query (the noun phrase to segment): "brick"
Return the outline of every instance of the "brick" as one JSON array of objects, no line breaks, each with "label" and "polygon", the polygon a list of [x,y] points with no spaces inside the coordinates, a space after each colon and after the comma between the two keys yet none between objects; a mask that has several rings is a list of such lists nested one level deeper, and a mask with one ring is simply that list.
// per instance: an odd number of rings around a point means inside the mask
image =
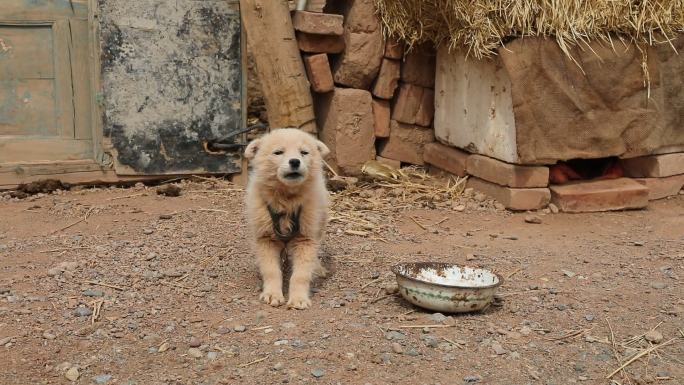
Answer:
[{"label": "brick", "polygon": [[620,179],[588,181],[561,185],[554,185],[550,187],[552,194],[552,202],[565,212],[593,212],[643,208],[647,206],[649,192],[648,188],[633,180],[626,178],[618,178]]},{"label": "brick", "polygon": [[434,142],[434,131],[418,126],[402,123],[392,120],[390,127],[390,137],[380,144],[380,148],[379,155],[383,157],[417,165],[424,165],[423,157],[425,146],[429,143]]},{"label": "brick", "polygon": [[649,200],[656,200],[666,198],[666,197],[678,195],[680,190],[684,187],[684,174],[660,178],[638,178],[634,180],[645,186],[649,189]]},{"label": "brick", "polygon": [[341,53],[345,48],[345,42],[343,37],[339,36],[317,35],[298,32],[296,34],[299,49],[304,52],[311,53],[327,53],[334,54]]},{"label": "brick", "polygon": [[549,168],[541,166],[524,166],[506,163],[499,160],[481,155],[474,154],[468,159],[467,170],[468,174],[472,175],[484,180],[504,186],[516,188],[523,188],[546,187],[549,183]]},{"label": "brick", "polygon": [[406,53],[402,67],[401,74],[401,80],[404,82],[428,88],[434,88],[435,82],[436,56],[435,52],[426,45],[422,45]]},{"label": "brick", "polygon": [[390,136],[390,114],[391,114],[389,102],[385,100],[375,99],[373,101],[373,112],[374,118],[375,138],[386,138]]},{"label": "brick", "polygon": [[316,92],[323,93],[331,91],[334,89],[334,84],[327,54],[323,53],[322,54],[308,55],[304,57],[304,62],[308,78],[312,88]]},{"label": "brick", "polygon": [[354,89],[336,88],[331,92],[319,95],[315,100],[316,115],[321,140],[331,149],[330,163],[338,172],[349,175],[359,175],[364,162],[375,159],[376,153],[375,149],[374,120],[372,108],[373,99],[369,91]]},{"label": "brick", "polygon": [[392,99],[399,82],[401,67],[401,65],[399,61],[384,58],[382,62],[379,73],[372,91],[374,96],[384,99]]},{"label": "brick", "polygon": [[622,164],[625,171],[626,176],[642,178],[665,177],[684,174],[684,153],[673,153],[669,154],[654,155],[622,160]]},{"label": "brick", "polygon": [[423,88],[421,87],[409,84],[402,84],[396,97],[395,96],[394,104],[392,108],[392,119],[408,124],[414,124],[422,102]]},{"label": "brick", "polygon": [[377,161],[382,164],[396,169],[400,169],[401,167],[401,163],[400,161],[382,157],[380,156],[376,156],[376,161]]},{"label": "brick", "polygon": [[404,43],[397,40],[398,39],[390,38],[385,42],[385,50],[384,55],[386,58],[398,60],[402,59],[404,54]]},{"label": "brick", "polygon": [[434,105],[434,91],[428,88],[424,88],[421,100],[418,111],[415,118],[415,124],[417,124],[426,127],[431,127],[433,119],[435,110]]},{"label": "brick", "polygon": [[547,188],[514,188],[503,186],[474,177],[469,177],[467,184],[468,187],[481,192],[502,204],[508,209],[518,211],[535,210],[543,208],[549,204],[551,197],[551,191]]},{"label": "brick", "polygon": [[295,11],[292,20],[295,31],[298,31],[311,34],[324,35],[330,35],[341,36],[344,30],[343,25],[344,17],[340,15],[315,12],[299,11]]},{"label": "brick", "polygon": [[369,90],[378,74],[384,54],[385,46],[378,17],[375,13],[374,0],[356,0],[352,2],[339,2],[345,15],[344,38],[346,47],[333,66],[333,75],[336,84],[354,88]]},{"label": "brick", "polygon": [[424,158],[424,162],[455,175],[462,177],[466,175],[467,160],[470,154],[455,148],[447,146],[437,142],[433,142],[425,146],[423,157]]}]

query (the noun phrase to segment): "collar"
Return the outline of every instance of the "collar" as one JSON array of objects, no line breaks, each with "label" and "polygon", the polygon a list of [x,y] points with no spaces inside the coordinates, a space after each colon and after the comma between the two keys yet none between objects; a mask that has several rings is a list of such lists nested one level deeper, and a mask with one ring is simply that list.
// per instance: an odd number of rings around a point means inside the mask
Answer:
[{"label": "collar", "polygon": [[[291,214],[278,212],[269,205],[267,205],[267,208],[271,217],[273,230],[277,239],[284,243],[287,243],[297,236],[300,232],[300,222],[301,206],[299,206],[295,212]],[[290,231],[284,233],[281,227],[281,218],[286,217],[291,223]]]}]

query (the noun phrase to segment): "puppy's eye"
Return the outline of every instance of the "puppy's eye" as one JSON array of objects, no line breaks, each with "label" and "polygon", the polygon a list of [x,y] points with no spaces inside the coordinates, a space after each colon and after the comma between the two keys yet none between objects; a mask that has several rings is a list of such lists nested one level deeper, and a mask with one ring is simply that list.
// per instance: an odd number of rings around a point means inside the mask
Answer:
[{"label": "puppy's eye", "polygon": [[281,155],[285,152],[281,150],[276,150],[278,151],[274,151],[273,154],[276,155]]},{"label": "puppy's eye", "polygon": [[300,151],[301,155],[302,155],[304,156],[309,154],[309,152],[305,150],[301,150],[303,151]]}]

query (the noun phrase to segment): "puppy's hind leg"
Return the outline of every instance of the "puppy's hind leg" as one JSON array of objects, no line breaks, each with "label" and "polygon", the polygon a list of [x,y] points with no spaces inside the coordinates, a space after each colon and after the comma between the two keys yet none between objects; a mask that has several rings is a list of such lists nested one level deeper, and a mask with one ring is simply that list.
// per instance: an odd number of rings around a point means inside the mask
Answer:
[{"label": "puppy's hind leg", "polygon": [[267,238],[262,238],[257,240],[256,249],[257,260],[262,278],[263,282],[263,289],[259,299],[272,306],[279,306],[285,302],[282,289],[282,283],[283,279],[282,274],[280,253],[282,248],[280,244]]},{"label": "puppy's hind leg", "polygon": [[288,307],[298,309],[308,309],[311,305],[311,301],[309,297],[310,286],[314,271],[319,266],[319,262],[317,258],[318,246],[316,242],[308,240],[294,240],[289,249],[290,258],[292,262],[292,275],[290,279],[289,292]]}]

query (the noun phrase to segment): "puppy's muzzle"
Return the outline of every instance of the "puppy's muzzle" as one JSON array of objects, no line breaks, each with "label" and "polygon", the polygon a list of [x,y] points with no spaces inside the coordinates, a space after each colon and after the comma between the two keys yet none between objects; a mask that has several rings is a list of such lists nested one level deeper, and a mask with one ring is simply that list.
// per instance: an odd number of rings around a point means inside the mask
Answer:
[{"label": "puppy's muzzle", "polygon": [[286,173],[285,176],[286,179],[297,179],[301,177],[302,177],[302,173],[298,170],[300,170],[301,162],[300,160],[295,158],[291,158],[288,162],[290,167],[290,172]]}]

